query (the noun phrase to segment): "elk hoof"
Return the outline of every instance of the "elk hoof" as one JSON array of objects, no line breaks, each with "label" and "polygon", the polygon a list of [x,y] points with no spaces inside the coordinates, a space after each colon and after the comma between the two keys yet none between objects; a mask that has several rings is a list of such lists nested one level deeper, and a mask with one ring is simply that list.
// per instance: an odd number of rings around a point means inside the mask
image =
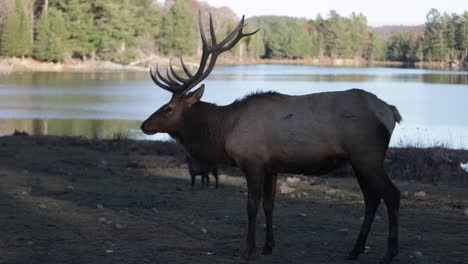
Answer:
[{"label": "elk hoof", "polygon": [[256,257],[254,253],[255,251],[255,249],[253,248],[249,250],[247,249],[242,251],[241,257],[245,260],[255,260]]},{"label": "elk hoof", "polygon": [[271,247],[267,246],[265,246],[262,251],[262,254],[265,255],[272,255],[272,251],[273,249]]},{"label": "elk hoof", "polygon": [[275,247],[275,243],[273,239],[272,241],[266,242],[264,245],[262,252],[263,255],[272,255],[273,248]]},{"label": "elk hoof", "polygon": [[393,259],[398,253],[396,250],[395,252],[389,253],[388,253],[380,260],[379,264],[389,264],[391,263]]},{"label": "elk hoof", "polygon": [[347,259],[350,260],[356,260],[360,254],[364,253],[364,249],[353,249],[348,255]]}]

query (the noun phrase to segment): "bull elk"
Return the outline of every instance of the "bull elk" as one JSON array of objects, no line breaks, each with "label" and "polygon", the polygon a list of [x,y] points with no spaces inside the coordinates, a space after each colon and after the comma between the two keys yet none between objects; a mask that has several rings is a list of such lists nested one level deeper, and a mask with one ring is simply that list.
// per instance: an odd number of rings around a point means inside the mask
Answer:
[{"label": "bull elk", "polygon": [[199,22],[200,32],[203,49],[198,70],[193,74],[185,65],[181,57],[181,64],[184,75],[176,72],[171,62],[164,77],[158,70],[157,65],[155,73],[150,69],[150,76],[156,85],[173,94],[169,102],[161,107],[141,124],[141,130],[146,134],[167,133],[184,146],[193,157],[202,162],[212,164],[225,164],[237,166],[245,173],[248,190],[247,204],[248,226],[246,246],[243,255],[247,258],[252,257],[255,252],[256,219],[260,201],[263,197],[263,207],[266,218],[266,237],[262,254],[271,255],[274,244],[272,220],[278,173],[324,174],[348,162],[353,168],[364,197],[365,205],[365,217],[355,244],[348,257],[355,260],[364,251],[368,233],[381,199],[385,202],[388,211],[389,229],[387,251],[380,263],[390,263],[398,252],[398,232],[400,193],[384,171],[383,163],[394,127],[402,119],[397,109],[368,92],[356,89],[339,92],[327,92],[295,96],[271,92],[251,94],[226,106],[222,106],[200,101],[204,91],[204,85],[193,91],[190,91],[210,74],[220,54],[234,47],[241,39],[258,32],[244,33],[244,16],[233,31],[220,43],[216,40],[211,14],[209,20],[211,44],[207,41],[200,16]]}]

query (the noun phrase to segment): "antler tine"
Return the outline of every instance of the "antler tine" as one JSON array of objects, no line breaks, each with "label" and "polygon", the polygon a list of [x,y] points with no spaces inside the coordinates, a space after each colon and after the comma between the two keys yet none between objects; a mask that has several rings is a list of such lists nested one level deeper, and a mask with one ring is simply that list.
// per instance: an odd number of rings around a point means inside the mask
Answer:
[{"label": "antler tine", "polygon": [[[236,45],[238,41],[244,37],[250,36],[256,33],[260,30],[260,28],[253,32],[247,33],[243,33],[242,31],[245,26],[243,23],[244,23],[244,17],[243,15],[240,25],[239,23],[240,28],[237,32],[237,34],[235,38],[226,46],[221,48],[218,52],[219,53],[221,53],[230,49]],[[234,30],[233,33],[235,32]]]},{"label": "antler tine", "polygon": [[169,64],[169,68],[173,76],[179,81],[183,83],[187,82],[188,81],[190,80],[185,78],[184,78],[177,74],[175,70],[173,69],[172,62],[172,57]]},{"label": "antler tine", "polygon": [[210,51],[210,46],[208,45],[204,31],[201,15],[199,17],[199,28],[202,42],[203,50],[204,52],[206,48],[207,51]]},{"label": "antler tine", "polygon": [[218,44],[218,47],[222,47],[223,46],[227,43],[232,40],[235,35],[242,29],[244,21],[244,17],[243,15],[241,20],[234,30],[222,41]]},{"label": "antler tine", "polygon": [[215,47],[217,45],[216,40],[215,32],[214,30],[213,21],[211,13],[209,13],[210,30],[211,35],[212,47]]},{"label": "antler tine", "polygon": [[170,87],[170,89],[174,92],[176,91],[173,86],[173,83],[167,79],[163,77],[160,73],[158,69],[158,64],[156,67],[156,74],[159,79],[169,87]]},{"label": "antler tine", "polygon": [[242,31],[244,27],[245,16],[243,16],[238,24],[232,32],[223,40],[219,43],[217,43],[211,12],[209,15],[209,21],[211,41],[211,45],[208,43],[203,26],[200,11],[199,22],[200,34],[202,42],[202,53],[198,69],[195,74],[192,74],[185,64],[182,57],[180,59],[182,68],[188,78],[185,78],[179,75],[174,69],[172,63],[172,59],[170,60],[168,69],[166,71],[167,76],[166,78],[162,76],[158,69],[158,64],[156,67],[156,76],[150,68],[151,79],[160,87],[175,94],[183,95],[203,80],[210,74],[216,63],[218,56],[222,53],[232,48],[244,37],[250,36],[258,32],[259,29],[250,33],[243,33]]},{"label": "antler tine", "polygon": [[181,85],[180,83],[174,80],[171,76],[169,72],[169,69],[166,69],[166,75],[169,81],[171,82],[172,86],[177,87]]},{"label": "antler tine", "polygon": [[[151,68],[150,69],[150,74],[151,78],[156,85],[163,89],[172,93],[173,93],[175,92],[171,89],[172,88],[160,82],[154,74]],[[156,67],[157,69],[157,66]]]},{"label": "antler tine", "polygon": [[192,74],[185,65],[183,61],[183,59],[184,58],[180,57],[181,64],[185,73],[189,78],[193,78],[193,75]]}]

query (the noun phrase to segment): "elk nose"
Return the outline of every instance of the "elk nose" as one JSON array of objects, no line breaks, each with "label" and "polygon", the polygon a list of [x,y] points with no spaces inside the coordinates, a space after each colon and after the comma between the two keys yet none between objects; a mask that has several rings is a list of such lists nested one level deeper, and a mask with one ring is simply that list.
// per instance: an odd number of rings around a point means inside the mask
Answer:
[{"label": "elk nose", "polygon": [[143,122],[140,127],[141,131],[143,131],[144,133],[145,129],[145,122]]}]

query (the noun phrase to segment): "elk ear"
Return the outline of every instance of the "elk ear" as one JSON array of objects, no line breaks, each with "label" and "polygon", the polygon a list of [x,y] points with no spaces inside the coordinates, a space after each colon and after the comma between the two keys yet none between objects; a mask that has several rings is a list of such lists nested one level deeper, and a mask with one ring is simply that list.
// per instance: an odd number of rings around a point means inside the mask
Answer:
[{"label": "elk ear", "polygon": [[204,88],[205,86],[204,83],[201,87],[196,90],[192,92],[187,95],[187,101],[189,104],[189,106],[191,106],[195,103],[199,101],[202,97],[204,92]]}]

